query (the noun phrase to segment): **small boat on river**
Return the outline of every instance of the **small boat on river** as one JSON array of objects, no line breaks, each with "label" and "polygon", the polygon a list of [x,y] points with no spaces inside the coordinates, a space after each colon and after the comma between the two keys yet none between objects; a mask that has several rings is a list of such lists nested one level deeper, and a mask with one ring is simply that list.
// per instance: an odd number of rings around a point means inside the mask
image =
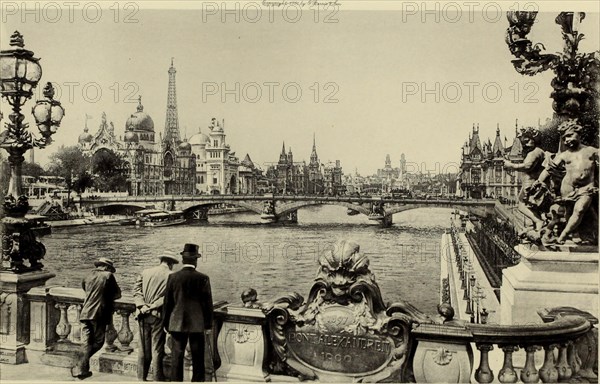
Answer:
[{"label": "small boat on river", "polygon": [[177,225],[183,224],[187,221],[184,215],[183,211],[161,211],[154,213],[149,213],[141,216],[136,219],[135,225],[141,227],[161,227]]},{"label": "small boat on river", "polygon": [[131,226],[136,225],[137,220],[147,215],[152,214],[165,212],[166,211],[155,209],[143,209],[136,212],[135,213],[133,217],[129,217],[121,220],[117,223],[120,225],[125,226]]}]

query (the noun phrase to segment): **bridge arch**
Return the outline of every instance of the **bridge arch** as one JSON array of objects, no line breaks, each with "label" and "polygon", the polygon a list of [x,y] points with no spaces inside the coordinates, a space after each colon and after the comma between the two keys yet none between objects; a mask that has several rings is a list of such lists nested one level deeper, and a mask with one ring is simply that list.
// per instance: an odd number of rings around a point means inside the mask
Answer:
[{"label": "bridge arch", "polygon": [[289,203],[284,203],[280,205],[276,206],[276,213],[278,216],[282,216],[299,209],[305,207],[320,205],[333,205],[342,206],[356,211],[360,213],[368,216],[371,211],[370,205],[364,205],[354,204],[349,202],[333,200],[329,201],[312,201],[301,201]]},{"label": "bridge arch", "polygon": [[184,213],[188,213],[197,209],[205,207],[207,208],[213,206],[221,204],[225,204],[243,208],[254,212],[258,214],[262,214],[263,205],[239,200],[216,200],[218,201],[196,202],[190,203],[185,206],[182,206],[181,209]]}]

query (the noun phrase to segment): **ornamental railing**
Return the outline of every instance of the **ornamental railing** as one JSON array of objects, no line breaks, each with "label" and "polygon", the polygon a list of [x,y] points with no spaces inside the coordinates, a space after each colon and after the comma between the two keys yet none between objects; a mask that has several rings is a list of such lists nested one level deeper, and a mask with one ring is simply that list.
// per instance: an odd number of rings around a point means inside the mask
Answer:
[{"label": "ornamental railing", "polygon": [[[28,353],[42,355],[41,362],[51,365],[64,365],[64,356],[68,356],[69,364],[73,364],[79,353],[82,344],[80,315],[84,298],[84,290],[62,287],[43,287],[31,289],[26,295],[30,307],[29,316],[29,338]],[[113,361],[120,361],[120,370],[111,372],[135,376],[137,371],[136,363],[123,363],[128,355],[136,355],[139,343],[139,335],[138,322],[134,317],[136,308],[132,296],[124,296],[116,301],[111,323],[107,326],[104,346],[99,353],[109,352]],[[170,353],[171,336],[167,335],[165,350],[168,361]],[[220,301],[212,303],[216,309],[222,306],[227,302]],[[188,364],[191,360],[190,351],[187,347],[185,357]],[[94,360],[91,361],[93,369],[102,369],[99,367],[94,368]],[[60,355],[63,359],[56,359]]]},{"label": "ornamental railing", "polygon": [[[470,382],[489,383],[496,379],[503,383],[512,383],[520,380],[525,383],[566,381],[582,378],[593,381],[597,367],[597,333],[590,323],[598,323],[593,316],[574,310],[547,311],[540,314],[545,324],[510,325],[474,324],[452,319],[452,311],[446,307],[437,318],[421,315],[414,317],[405,339],[415,347],[407,349],[406,367],[412,371],[417,382]],[[217,312],[213,345],[222,363],[216,374],[221,379],[242,381],[250,361],[262,379],[277,381],[284,379],[275,372],[271,362],[273,350],[268,310],[259,305],[237,310],[235,306],[224,307],[225,302],[215,302]],[[32,363],[34,354],[44,355],[40,362],[50,365],[62,365],[51,358],[69,353],[75,358],[81,344],[81,325],[79,320],[83,299],[83,290],[59,287],[32,288],[23,298],[29,307],[29,318],[21,320],[29,323],[29,340],[25,340],[28,357]],[[92,361],[92,369],[134,376],[137,371],[136,359],[138,334],[137,322],[132,319],[135,309],[132,298],[124,297],[116,302],[113,320],[107,329],[106,342],[100,354],[116,363],[109,365]],[[499,369],[490,363],[490,357],[498,357],[503,363]],[[169,361],[169,340],[165,350]],[[189,366],[190,354],[185,352]],[[409,316],[409,311],[400,317]],[[501,349],[503,356],[497,354]],[[243,376],[235,376],[238,372]]]},{"label": "ornamental railing", "polygon": [[[413,366],[417,382],[469,382],[471,377],[477,383],[490,383],[496,379],[502,383],[514,383],[520,380],[525,383],[550,382],[561,382],[576,378],[595,376],[591,368],[589,356],[580,356],[582,348],[578,348],[578,343],[587,338],[591,328],[590,324],[583,316],[560,316],[550,323],[530,325],[490,325],[455,322],[440,324],[420,324],[413,329],[412,334],[418,341]],[[495,373],[490,364],[490,355],[495,348],[503,352],[502,367]],[[478,352],[478,364],[475,370],[473,359],[473,345]],[[514,364],[513,356],[519,350],[521,354],[519,364]],[[464,360],[452,367],[449,363],[456,358]],[[536,357],[536,353],[543,355],[543,364],[535,363],[541,360],[541,356]],[[589,366],[582,366],[581,361],[587,361]]]}]

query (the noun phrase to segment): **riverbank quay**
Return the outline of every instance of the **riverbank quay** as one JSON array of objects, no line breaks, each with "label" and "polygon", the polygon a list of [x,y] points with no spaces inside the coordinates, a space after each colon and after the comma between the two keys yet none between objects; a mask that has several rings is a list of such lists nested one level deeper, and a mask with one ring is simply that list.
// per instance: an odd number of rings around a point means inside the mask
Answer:
[{"label": "riverbank quay", "polygon": [[470,323],[473,317],[473,322],[484,323],[500,323],[500,303],[475,253],[465,235],[464,228],[457,227],[453,220],[450,229],[442,237],[442,244],[441,248],[444,253],[443,262],[445,269],[441,271],[442,276],[447,275],[450,286],[451,304],[455,311],[455,317]]}]

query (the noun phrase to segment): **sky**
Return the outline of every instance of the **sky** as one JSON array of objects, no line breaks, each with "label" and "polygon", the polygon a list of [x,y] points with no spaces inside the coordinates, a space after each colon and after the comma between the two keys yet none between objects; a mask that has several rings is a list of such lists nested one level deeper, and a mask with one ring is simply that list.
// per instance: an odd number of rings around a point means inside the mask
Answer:
[{"label": "sky", "polygon": [[[86,114],[92,116],[88,123],[91,134],[97,131],[103,111],[114,124],[117,136],[123,134],[127,118],[136,111],[138,94],[146,112],[153,118],[156,133],[164,131],[169,67],[172,57],[177,71],[177,99],[181,135],[189,137],[201,130],[207,134],[211,118],[224,119],[227,141],[240,160],[248,153],[259,166],[278,161],[283,141],[293,151],[295,161],[309,160],[314,134],[321,162],[340,160],[345,173],[371,174],[383,166],[387,153],[396,168],[403,152],[415,171],[449,171],[460,159],[460,149],[475,123],[480,127],[480,137],[493,139],[498,125],[510,145],[514,137],[515,125],[535,125],[552,116],[550,82],[553,76],[550,70],[531,78],[517,74],[511,63],[512,57],[504,40],[508,23],[504,14],[511,7],[538,7],[540,12],[529,38],[535,43],[543,43],[548,53],[562,51],[560,27],[554,23],[559,3],[470,2],[382,2],[342,1],[318,12],[305,0],[268,7],[262,2],[229,2],[229,14],[221,2],[80,2],[70,11],[68,2],[32,3],[2,1],[1,49],[8,48],[8,38],[15,29],[23,34],[26,48],[42,59],[43,75],[37,95],[46,81],[53,81],[66,114],[52,145],[35,153],[36,160],[43,165],[60,145],[74,145],[84,128]],[[587,36],[580,45],[581,53],[599,49],[599,5],[594,2],[578,2],[576,8],[587,12],[579,30]],[[33,127],[30,100],[24,109]],[[8,117],[8,107],[3,100],[2,111]]]}]

